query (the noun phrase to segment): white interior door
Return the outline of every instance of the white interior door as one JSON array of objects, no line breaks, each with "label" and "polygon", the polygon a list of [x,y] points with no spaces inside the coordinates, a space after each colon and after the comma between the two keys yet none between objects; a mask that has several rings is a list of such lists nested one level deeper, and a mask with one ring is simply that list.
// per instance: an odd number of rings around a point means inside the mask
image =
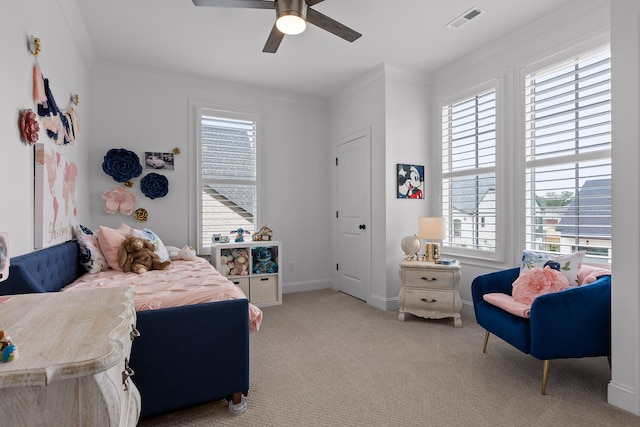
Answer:
[{"label": "white interior door", "polygon": [[371,231],[370,226],[371,210],[370,137],[368,132],[364,132],[337,145],[336,162],[337,227],[336,246],[336,286],[338,290],[365,301],[369,299],[371,292]]}]

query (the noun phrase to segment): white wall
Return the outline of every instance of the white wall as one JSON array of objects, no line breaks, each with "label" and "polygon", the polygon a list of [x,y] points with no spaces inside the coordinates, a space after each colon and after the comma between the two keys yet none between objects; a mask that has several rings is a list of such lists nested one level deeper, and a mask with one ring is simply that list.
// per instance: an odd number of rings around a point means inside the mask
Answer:
[{"label": "white wall", "polygon": [[[538,21],[486,46],[482,51],[461,59],[434,73],[432,123],[438,123],[435,113],[440,99],[457,92],[461,88],[469,87],[496,77],[502,78],[502,86],[506,93],[507,113],[504,118],[510,127],[506,128],[507,155],[513,159],[513,148],[522,138],[518,124],[518,83],[520,68],[555,54],[610,41],[612,52],[613,93],[612,97],[613,119],[612,167],[613,231],[612,333],[612,378],[608,390],[610,403],[640,416],[640,294],[638,285],[640,248],[640,193],[628,190],[640,184],[640,173],[637,166],[640,159],[640,127],[638,120],[640,113],[640,4],[637,0],[583,0],[570,3]],[[517,245],[498,262],[489,262],[463,258],[463,277],[461,285],[461,296],[469,314],[471,306],[470,283],[479,274],[518,265],[522,245]],[[511,206],[498,212],[506,215],[508,236],[521,236],[522,225],[519,221],[518,207]],[[497,178],[498,185],[503,184],[502,198],[518,191],[522,183],[504,182]],[[512,238],[505,243],[513,244]]]},{"label": "white wall", "polygon": [[[87,161],[90,144],[90,108],[89,70],[93,59],[91,49],[83,51],[80,46],[87,49],[84,24],[73,19],[74,8],[63,10],[58,2],[49,0],[3,2],[0,17],[0,50],[2,57],[0,64],[0,91],[2,98],[0,105],[0,138],[2,149],[0,156],[0,179],[3,183],[2,204],[0,211],[0,231],[9,232],[10,255],[14,256],[32,251],[34,247],[34,165],[33,148],[21,142],[18,121],[20,109],[31,109],[37,112],[37,107],[33,101],[32,71],[34,60],[27,48],[27,40],[30,34],[40,38],[42,47],[38,60],[44,76],[49,79],[54,97],[60,108],[67,107],[72,92],[80,95],[80,103],[76,108],[79,118],[81,132],[75,146],[56,147],[63,156],[77,164],[79,169],[78,192],[78,215],[81,220],[89,219],[88,194],[90,185]],[[42,129],[39,141],[54,145]],[[68,22],[72,22],[75,27],[69,27]]]},{"label": "white wall", "polygon": [[[430,159],[428,158],[429,136],[429,96],[427,76],[408,70],[386,65],[386,113],[385,162],[386,182],[384,195],[386,208],[386,240],[385,244],[386,276],[386,309],[398,309],[397,298],[401,285],[398,269],[404,255],[400,247],[400,241],[404,236],[417,234],[418,230],[418,217],[440,214],[435,205],[428,205],[428,196],[434,187],[439,185],[439,180],[435,182],[430,179],[431,175]],[[399,164],[416,164],[425,166],[425,178],[423,190],[424,200],[397,199],[397,166]]]},{"label": "white wall", "polygon": [[[363,130],[368,129],[371,141],[371,224],[368,228],[371,233],[372,260],[371,283],[371,298],[368,303],[384,309],[386,293],[386,277],[384,255],[386,224],[386,211],[384,194],[385,178],[384,170],[385,118],[384,68],[382,64],[364,75],[343,90],[341,94],[333,98],[330,103],[330,144],[334,154],[338,143],[344,139]],[[335,189],[332,188],[332,199],[335,209]]]},{"label": "white wall", "polygon": [[640,183],[640,172],[638,166],[640,158],[640,4],[637,0],[613,0],[611,4],[612,86],[613,133],[612,156],[612,195],[614,219],[613,224],[612,338],[612,379],[608,390],[610,403],[640,416],[640,288],[639,284],[640,270],[640,195],[637,190]]},{"label": "white wall", "polygon": [[368,303],[382,309],[396,309],[400,283],[398,275],[398,265],[403,255],[399,245],[402,237],[417,233],[417,218],[427,213],[426,200],[397,200],[396,163],[407,163],[427,165],[426,146],[428,131],[428,93],[425,76],[387,64],[381,64],[358,79],[331,100],[330,117],[331,140],[334,145],[346,137],[364,129],[370,129],[371,139],[371,181],[372,223],[370,227],[372,249],[371,296]]},{"label": "white wall", "polygon": [[[605,0],[583,0],[571,3],[517,31],[486,45],[483,49],[456,61],[433,74],[432,123],[440,123],[438,113],[442,99],[497,78],[499,82],[498,102],[503,105],[502,114],[498,117],[500,130],[497,143],[507,159],[520,158],[518,151],[524,134],[517,125],[519,121],[518,109],[520,68],[558,53],[570,50],[581,44],[606,43],[609,37],[609,2]],[[524,188],[524,182],[514,178],[514,161],[508,161],[496,172],[498,211],[506,225],[502,240],[504,250],[495,262],[454,256],[462,261],[463,266],[460,292],[463,303],[463,312],[472,315],[471,282],[477,275],[518,265],[524,245],[523,225],[518,218],[524,218],[523,207],[515,206],[510,202],[516,194]],[[440,140],[440,128],[433,127],[434,140]]]},{"label": "white wall", "polygon": [[[195,206],[195,154],[194,118],[189,109],[189,104],[257,113],[262,124],[258,138],[261,145],[262,187],[267,194],[262,221],[274,230],[274,239],[282,241],[284,293],[289,292],[299,286],[307,289],[331,286],[330,252],[329,177],[328,110],[325,101],[270,92],[256,88],[237,86],[148,70],[139,70],[113,64],[99,64],[93,73],[91,82],[92,98],[91,108],[95,123],[92,130],[90,159],[91,171],[90,207],[92,216],[89,226],[105,225],[115,227],[123,222],[135,228],[149,228],[157,232],[166,244],[176,246],[196,243],[196,226],[190,215],[190,207]],[[145,151],[170,152],[176,146],[183,153],[175,157],[175,170],[162,172],[169,180],[169,194],[165,197],[152,200],[140,193],[138,178],[132,191],[137,197],[136,207],[146,208],[150,217],[144,224],[130,216],[105,214],[102,193],[118,184],[101,170],[104,154],[111,148],[127,148],[142,158]],[[287,270],[288,262],[293,262],[294,271]],[[149,171],[144,169],[141,177]]]}]

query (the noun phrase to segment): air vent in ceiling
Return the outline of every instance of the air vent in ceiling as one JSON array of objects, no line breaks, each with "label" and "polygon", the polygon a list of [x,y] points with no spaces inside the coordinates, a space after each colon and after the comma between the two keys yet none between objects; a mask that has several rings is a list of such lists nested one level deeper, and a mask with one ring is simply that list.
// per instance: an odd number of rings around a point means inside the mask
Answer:
[{"label": "air vent in ceiling", "polygon": [[448,28],[457,29],[461,28],[462,26],[466,24],[471,20],[475,18],[484,12],[478,7],[473,7],[454,19],[446,25]]}]

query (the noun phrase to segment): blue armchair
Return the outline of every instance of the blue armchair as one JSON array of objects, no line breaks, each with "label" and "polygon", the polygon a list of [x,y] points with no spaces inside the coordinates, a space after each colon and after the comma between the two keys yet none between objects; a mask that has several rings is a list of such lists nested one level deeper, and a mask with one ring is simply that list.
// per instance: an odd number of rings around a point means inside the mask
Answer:
[{"label": "blue armchair", "polygon": [[610,356],[611,318],[611,275],[601,276],[593,283],[571,288],[555,293],[538,296],[532,303],[529,318],[518,317],[483,300],[483,294],[499,292],[511,295],[512,285],[519,275],[519,268],[513,268],[475,277],[472,283],[472,298],[477,323],[486,330],[483,350],[485,354],[490,333],[494,334],[524,353],[544,361],[541,393],[546,395],[546,386],[549,368],[549,361],[553,359]]}]

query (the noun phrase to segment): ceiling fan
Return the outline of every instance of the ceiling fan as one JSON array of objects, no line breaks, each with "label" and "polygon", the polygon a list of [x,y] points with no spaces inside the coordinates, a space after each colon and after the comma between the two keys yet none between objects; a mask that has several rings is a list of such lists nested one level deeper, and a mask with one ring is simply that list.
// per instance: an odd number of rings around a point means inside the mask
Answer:
[{"label": "ceiling fan", "polygon": [[271,1],[265,0],[192,0],[195,6],[270,9],[275,9],[277,18],[262,52],[272,53],[276,52],[285,34],[293,35],[301,33],[306,27],[307,22],[332,33],[350,42],[354,41],[363,35],[349,28],[310,7],[325,0],[275,0]]}]

